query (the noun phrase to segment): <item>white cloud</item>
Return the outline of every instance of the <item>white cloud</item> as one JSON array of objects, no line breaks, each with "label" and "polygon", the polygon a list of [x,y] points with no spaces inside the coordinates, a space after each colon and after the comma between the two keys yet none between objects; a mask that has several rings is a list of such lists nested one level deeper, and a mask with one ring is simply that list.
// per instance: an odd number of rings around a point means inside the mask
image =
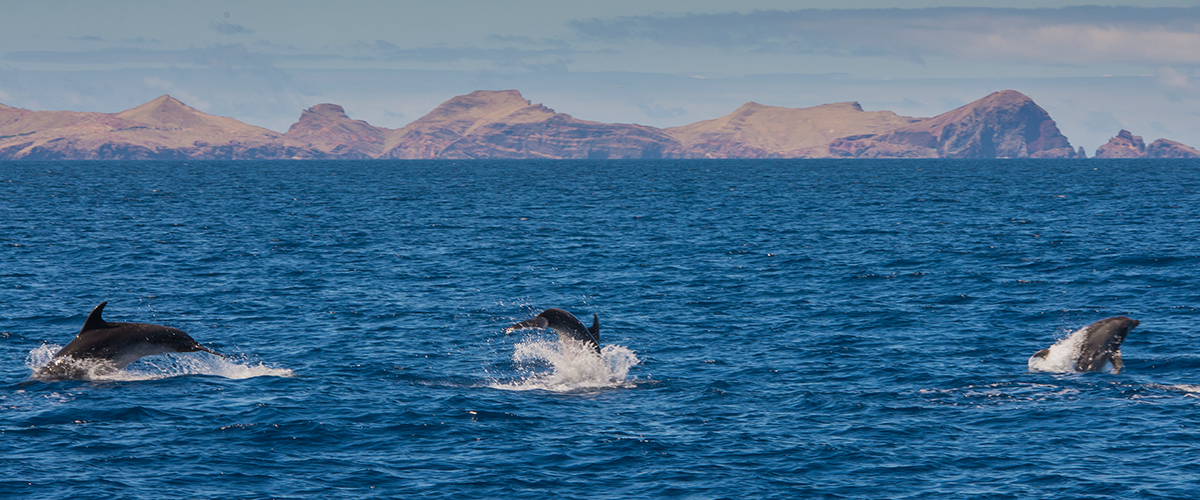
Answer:
[{"label": "white cloud", "polygon": [[1158,68],[1157,80],[1160,86],[1165,90],[1190,90],[1193,86],[1189,78],[1168,66]]},{"label": "white cloud", "polygon": [[1178,101],[1186,97],[1197,97],[1200,93],[1195,85],[1188,76],[1180,73],[1170,66],[1159,67],[1157,73],[1156,82],[1167,98],[1173,101]]},{"label": "white cloud", "polygon": [[243,35],[254,34],[255,31],[244,26],[227,22],[212,21],[209,26],[215,32],[222,34]]},{"label": "white cloud", "polygon": [[1121,8],[1088,6],[1057,9],[963,8],[806,10],[741,13],[641,16],[577,21],[571,24],[578,34],[589,40],[612,43],[653,41],[666,46],[720,49],[783,54],[829,54],[845,56],[890,56],[920,61],[928,57],[947,57],[961,60],[1053,64],[1125,63],[1142,65],[1200,64],[1200,8]]}]

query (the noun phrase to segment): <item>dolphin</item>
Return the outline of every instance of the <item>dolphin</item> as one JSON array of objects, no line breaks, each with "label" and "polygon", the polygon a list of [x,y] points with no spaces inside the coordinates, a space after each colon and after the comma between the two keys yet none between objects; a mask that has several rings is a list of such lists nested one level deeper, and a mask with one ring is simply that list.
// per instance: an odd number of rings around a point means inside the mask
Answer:
[{"label": "dolphin", "polygon": [[1038,351],[1029,360],[1030,365],[1034,365],[1035,359],[1044,360],[1054,348],[1060,345],[1074,345],[1075,351],[1073,355],[1075,370],[1081,372],[1099,371],[1110,361],[1115,372],[1119,372],[1123,368],[1120,347],[1129,332],[1139,325],[1139,321],[1123,316],[1116,316],[1096,321],[1075,332],[1071,336],[1049,348]]},{"label": "dolphin", "polygon": [[108,302],[102,302],[92,310],[79,333],[73,340],[55,354],[50,362],[36,371],[33,378],[54,380],[59,379],[78,379],[87,378],[92,370],[104,373],[118,370],[145,356],[173,352],[207,352],[221,357],[225,356],[201,345],[180,329],[159,325],[140,323],[108,322],[102,318],[102,311]]},{"label": "dolphin", "polygon": [[522,329],[540,329],[549,328],[555,330],[559,335],[561,339],[570,339],[590,345],[596,353],[600,354],[599,339],[599,329],[598,316],[593,313],[593,325],[587,329],[582,322],[570,313],[562,309],[551,308],[543,311],[534,318],[518,323],[506,328],[506,333]]}]

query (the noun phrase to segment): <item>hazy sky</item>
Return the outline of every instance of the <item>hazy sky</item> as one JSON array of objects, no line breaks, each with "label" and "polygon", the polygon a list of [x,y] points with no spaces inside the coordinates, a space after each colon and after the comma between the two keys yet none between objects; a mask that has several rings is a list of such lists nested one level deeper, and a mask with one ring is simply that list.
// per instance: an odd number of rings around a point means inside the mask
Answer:
[{"label": "hazy sky", "polygon": [[324,101],[343,105],[351,116],[392,129],[407,124],[450,97],[479,89],[518,89],[529,99],[583,119],[671,126],[719,117],[749,100],[776,106],[801,107],[856,100],[869,110],[888,109],[910,116],[933,116],[1007,87],[1024,92],[1048,110],[1074,145],[1093,150],[1123,127],[1150,140],[1164,137],[1200,147],[1200,0],[1082,3],[1055,1],[805,1],[743,0],[736,2],[682,0],[385,2],[381,1],[6,1],[0,8],[0,103],[27,108],[120,112],[166,92],[199,109],[283,132],[305,108]]}]

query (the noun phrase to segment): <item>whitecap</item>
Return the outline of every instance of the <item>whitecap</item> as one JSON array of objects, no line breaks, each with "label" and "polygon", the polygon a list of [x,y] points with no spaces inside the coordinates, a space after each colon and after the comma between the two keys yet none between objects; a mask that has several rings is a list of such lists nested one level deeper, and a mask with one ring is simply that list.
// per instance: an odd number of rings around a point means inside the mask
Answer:
[{"label": "whitecap", "polygon": [[1149,387],[1165,390],[1182,392],[1191,397],[1197,397],[1200,393],[1200,385],[1192,384],[1175,384],[1171,385],[1165,384],[1149,384]]}]

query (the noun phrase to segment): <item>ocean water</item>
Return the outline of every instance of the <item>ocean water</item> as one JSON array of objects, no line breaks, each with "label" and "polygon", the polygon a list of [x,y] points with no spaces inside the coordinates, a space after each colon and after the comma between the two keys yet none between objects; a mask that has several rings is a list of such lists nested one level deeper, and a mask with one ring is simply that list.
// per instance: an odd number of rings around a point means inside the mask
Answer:
[{"label": "ocean water", "polygon": [[[0,498],[893,498],[1195,498],[1200,487],[1200,161],[1101,160],[689,161],[7,162],[0,171]],[[155,355],[93,380],[40,381],[30,375],[76,334],[92,308],[106,300],[105,319],[178,327],[228,359],[202,353]],[[1125,370],[1077,373],[1064,366],[1030,369],[1029,356],[1094,321],[1119,314],[1141,321],[1123,345]],[[553,332],[503,329],[550,306],[601,319],[601,357],[558,341]]]}]

